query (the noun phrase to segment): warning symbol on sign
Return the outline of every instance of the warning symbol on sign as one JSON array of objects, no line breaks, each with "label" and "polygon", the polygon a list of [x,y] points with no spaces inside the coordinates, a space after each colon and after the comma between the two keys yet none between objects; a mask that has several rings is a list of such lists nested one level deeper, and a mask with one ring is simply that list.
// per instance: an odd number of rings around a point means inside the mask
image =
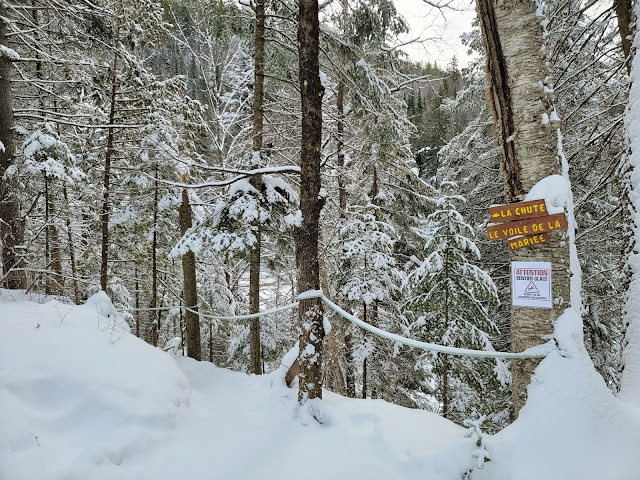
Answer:
[{"label": "warning symbol on sign", "polygon": [[538,289],[532,280],[528,285],[525,290],[525,293],[540,293]]},{"label": "warning symbol on sign", "polygon": [[551,287],[551,280],[552,266],[550,262],[519,262],[515,261],[511,263],[512,283],[512,301],[513,305],[518,306],[544,308],[552,308]]}]

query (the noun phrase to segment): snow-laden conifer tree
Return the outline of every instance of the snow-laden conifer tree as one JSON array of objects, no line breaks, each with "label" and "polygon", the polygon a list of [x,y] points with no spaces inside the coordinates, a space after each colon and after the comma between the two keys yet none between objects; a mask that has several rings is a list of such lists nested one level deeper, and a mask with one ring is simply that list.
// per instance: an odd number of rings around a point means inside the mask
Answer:
[{"label": "snow-laden conifer tree", "polygon": [[[409,276],[407,285],[413,295],[407,306],[411,311],[412,322],[407,326],[407,333],[418,339],[449,346],[494,351],[490,338],[498,333],[497,325],[489,318],[488,306],[497,302],[496,287],[487,273],[473,263],[473,257],[477,261],[480,257],[478,249],[472,239],[475,230],[462,218],[454,203],[465,200],[462,196],[453,194],[456,185],[445,180],[442,184],[443,195],[438,201],[436,209],[428,218],[424,260],[418,261]],[[481,409],[480,401],[492,386],[508,383],[510,377],[506,366],[499,360],[490,365],[468,359],[436,354],[425,354],[419,363],[420,367],[430,369],[437,378],[437,397],[440,402],[443,416],[461,421],[470,413],[472,408]]]},{"label": "snow-laden conifer tree", "polygon": [[[227,193],[219,198],[214,208],[199,220],[189,229],[172,250],[172,256],[176,256],[188,251],[198,254],[212,253],[222,257],[248,258],[250,251],[257,241],[256,232],[259,227],[266,237],[270,234],[281,235],[290,227],[299,225],[300,215],[295,209],[298,201],[298,196],[288,183],[281,178],[265,174],[260,177],[261,182],[257,189],[248,178],[238,180],[232,184]],[[232,340],[230,354],[235,355],[237,351],[243,351],[244,343],[248,338],[249,332],[242,328],[238,333],[239,337]],[[279,339],[272,341],[273,335],[266,333],[264,337],[267,349],[273,351]],[[264,327],[273,332],[276,326],[270,324]]]},{"label": "snow-laden conifer tree", "polygon": [[7,177],[15,177],[22,190],[24,203],[29,204],[29,217],[25,231],[28,250],[26,257],[27,271],[31,271],[32,287],[43,288],[46,294],[65,295],[65,280],[71,277],[77,294],[78,286],[75,268],[68,269],[68,265],[63,265],[64,247],[60,232],[71,228],[71,220],[68,210],[62,201],[70,188],[85,186],[85,175],[78,167],[77,162],[68,145],[62,140],[52,124],[45,123],[27,137],[23,145],[23,154]]},{"label": "snow-laden conifer tree", "polygon": [[[342,257],[345,269],[338,274],[340,280],[338,298],[355,311],[359,312],[364,321],[381,328],[393,329],[385,315],[385,310],[394,310],[395,300],[403,279],[402,271],[398,268],[394,254],[396,231],[392,225],[380,219],[379,195],[372,199],[364,195],[365,205],[354,205],[349,207],[346,221],[340,231],[340,242],[343,248]],[[390,355],[388,343],[382,343],[370,334],[362,336],[356,331],[357,344],[354,349],[353,357],[363,365],[362,378],[362,397],[378,396],[386,383],[382,378],[389,374],[387,360]]]}]

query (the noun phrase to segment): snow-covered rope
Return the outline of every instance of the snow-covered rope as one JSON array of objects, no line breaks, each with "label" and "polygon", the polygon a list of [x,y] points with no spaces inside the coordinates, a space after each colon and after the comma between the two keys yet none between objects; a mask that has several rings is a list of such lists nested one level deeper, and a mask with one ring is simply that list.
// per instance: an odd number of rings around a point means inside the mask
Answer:
[{"label": "snow-covered rope", "polygon": [[244,320],[257,318],[277,313],[298,307],[299,301],[273,309],[262,311],[258,313],[234,316],[223,316],[207,314],[198,311],[183,305],[151,308],[119,308],[119,310],[130,312],[143,311],[159,311],[176,309],[178,308],[195,313],[204,318],[220,320]]},{"label": "snow-covered rope", "polygon": [[[419,349],[452,355],[483,358],[520,359],[537,358],[543,358],[556,348],[552,342],[536,346],[519,353],[487,351],[460,348],[419,341],[391,333],[371,325],[350,314],[324,296],[321,290],[312,290],[301,293],[298,297],[299,300],[318,298],[334,311],[347,320],[361,328],[388,340]],[[299,307],[299,301],[281,307],[252,314],[229,316],[208,315],[184,306],[128,309],[120,309],[126,311],[148,311],[167,310],[175,308],[180,308],[195,313],[204,318],[223,320],[246,320],[269,315]]]},{"label": "snow-covered rope", "polygon": [[416,348],[451,355],[485,358],[519,359],[536,358],[543,358],[555,348],[551,342],[533,347],[519,353],[487,351],[459,348],[418,341],[385,331],[369,324],[348,313],[328,299],[323,295],[321,291],[309,291],[302,294],[297,298],[318,298],[330,308],[343,317],[361,328],[382,337],[392,341]]}]

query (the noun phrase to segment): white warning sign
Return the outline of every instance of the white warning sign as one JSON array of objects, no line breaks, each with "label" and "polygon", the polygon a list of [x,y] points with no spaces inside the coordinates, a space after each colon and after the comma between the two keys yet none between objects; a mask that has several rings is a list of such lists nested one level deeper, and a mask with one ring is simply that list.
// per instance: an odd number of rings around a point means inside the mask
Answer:
[{"label": "white warning sign", "polygon": [[551,285],[551,262],[511,262],[512,286],[512,304],[518,306],[522,306],[544,308],[552,308]]}]

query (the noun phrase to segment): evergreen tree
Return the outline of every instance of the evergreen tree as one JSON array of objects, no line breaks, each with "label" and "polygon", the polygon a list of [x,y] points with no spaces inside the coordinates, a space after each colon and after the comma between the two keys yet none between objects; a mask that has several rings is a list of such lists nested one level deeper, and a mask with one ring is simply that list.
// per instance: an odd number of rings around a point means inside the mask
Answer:
[{"label": "evergreen tree", "polygon": [[[426,258],[420,262],[410,274],[408,284],[415,293],[408,303],[415,319],[407,328],[411,335],[422,340],[449,346],[494,351],[490,338],[498,333],[497,325],[489,318],[488,305],[497,302],[497,289],[487,273],[470,261],[470,256],[480,257],[480,253],[473,241],[474,229],[461,217],[453,202],[464,201],[463,197],[450,193],[457,187],[451,182],[442,182],[443,195],[438,201],[437,209],[428,217],[426,236]],[[442,355],[428,356],[423,359],[422,366],[430,368],[438,378],[439,387],[438,396],[443,416],[461,421],[470,414],[469,405],[482,405],[493,385],[508,382],[508,371],[501,361],[496,361],[493,374],[486,365],[466,359],[458,359]]]}]

